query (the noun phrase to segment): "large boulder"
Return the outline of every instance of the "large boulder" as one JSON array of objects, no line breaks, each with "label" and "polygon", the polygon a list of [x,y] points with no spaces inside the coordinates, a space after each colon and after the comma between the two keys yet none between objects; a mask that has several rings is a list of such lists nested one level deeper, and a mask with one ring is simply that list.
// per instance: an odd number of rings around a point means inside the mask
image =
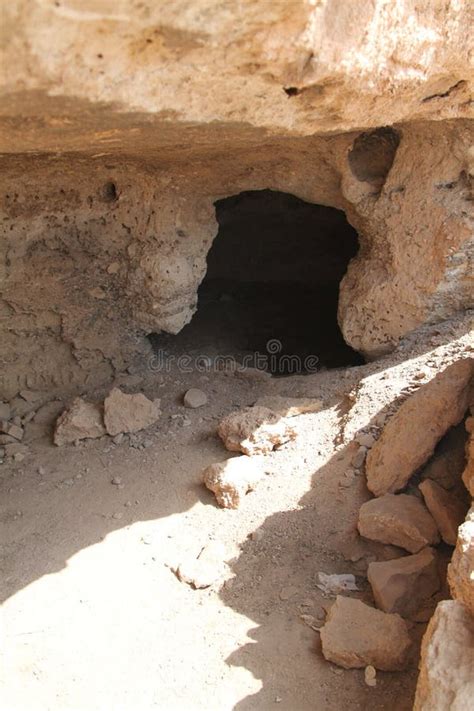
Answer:
[{"label": "large boulder", "polygon": [[456,601],[442,601],[438,605],[423,638],[419,675],[413,711],[467,711],[472,708],[474,696],[474,621],[464,606]]},{"label": "large boulder", "polygon": [[366,464],[367,485],[371,492],[378,496],[399,491],[404,488],[410,478],[429,458],[433,453],[436,445],[449,428],[459,423],[468,408],[470,396],[470,383],[473,371],[473,359],[462,359],[448,367],[407,399],[386,426],[381,436],[369,453]]}]

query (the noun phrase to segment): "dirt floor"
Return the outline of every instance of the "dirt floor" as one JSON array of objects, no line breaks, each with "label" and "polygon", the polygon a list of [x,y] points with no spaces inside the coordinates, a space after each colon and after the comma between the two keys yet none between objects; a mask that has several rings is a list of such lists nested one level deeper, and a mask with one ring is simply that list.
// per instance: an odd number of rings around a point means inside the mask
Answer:
[{"label": "dirt floor", "polygon": [[[1,708],[10,711],[148,711],[152,709],[263,711],[267,709],[338,711],[343,708],[400,711],[411,709],[417,674],[416,643],[411,668],[403,673],[377,673],[377,687],[365,685],[363,670],[343,670],[323,659],[317,630],[331,601],[316,586],[318,573],[355,573],[360,591],[351,595],[372,602],[365,574],[368,561],[398,555],[395,549],[361,540],[354,529],[360,504],[369,498],[363,476],[346,476],[354,450],[352,437],[422,383],[420,368],[428,379],[444,363],[470,349],[468,319],[460,321],[429,329],[401,344],[397,352],[372,364],[288,378],[269,378],[251,371],[183,372],[174,363],[167,372],[151,371],[145,363],[142,372],[117,379],[124,390],[161,398],[162,416],[156,425],[115,445],[109,436],[59,448],[52,445],[49,424],[63,403],[46,404],[26,429],[29,453],[22,462],[5,461],[0,467],[2,541],[3,633]],[[266,478],[237,511],[220,509],[200,481],[204,466],[230,457],[215,433],[220,417],[267,394],[322,398],[323,410],[294,418],[299,437],[265,458]],[[224,543],[228,552],[226,575],[209,589],[197,590],[178,580],[173,570],[190,554],[197,556],[204,545],[213,540]],[[207,392],[208,404],[194,411],[183,407],[182,395],[192,385]],[[417,642],[426,625],[413,623],[410,631]]]}]

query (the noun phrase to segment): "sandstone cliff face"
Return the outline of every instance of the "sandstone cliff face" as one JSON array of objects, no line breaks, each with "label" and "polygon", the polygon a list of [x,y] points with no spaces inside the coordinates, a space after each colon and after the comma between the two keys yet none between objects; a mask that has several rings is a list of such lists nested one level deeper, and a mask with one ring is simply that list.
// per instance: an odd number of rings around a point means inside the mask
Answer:
[{"label": "sandstone cliff face", "polygon": [[217,232],[214,201],[245,190],[278,189],[312,202],[342,209],[359,233],[360,248],[340,285],[339,320],[346,342],[371,358],[389,350],[402,336],[426,321],[436,322],[466,308],[472,301],[472,231],[471,214],[474,133],[469,99],[470,74],[468,36],[470,3],[393,3],[283,2],[247,2],[235,7],[217,0],[172,3],[84,1],[29,3],[19,0],[4,5],[0,57],[1,126],[0,235],[0,355],[2,366],[0,397],[9,398],[25,385],[49,389],[92,388],[126,366],[137,353],[147,355],[146,333],[162,330],[175,334],[192,318],[209,248]]}]

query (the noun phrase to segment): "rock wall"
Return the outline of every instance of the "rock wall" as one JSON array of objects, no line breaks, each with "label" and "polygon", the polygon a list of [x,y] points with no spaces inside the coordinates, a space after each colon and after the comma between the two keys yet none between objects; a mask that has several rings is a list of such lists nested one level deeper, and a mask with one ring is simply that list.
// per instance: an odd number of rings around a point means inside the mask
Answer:
[{"label": "rock wall", "polygon": [[160,330],[176,333],[190,320],[196,307],[197,289],[205,274],[207,253],[217,232],[214,202],[245,190],[273,189],[344,211],[359,235],[360,248],[340,286],[339,322],[347,343],[370,358],[390,350],[401,337],[425,322],[444,320],[472,305],[472,148],[474,136],[469,90],[471,76],[467,32],[471,3],[339,3],[334,0],[315,2],[248,2],[234,8],[218,0],[167,3],[58,0],[33,4],[19,0],[4,5],[0,47],[0,125],[0,358],[2,363],[0,397],[10,398],[23,387],[66,391],[93,388],[149,351],[145,334]]}]

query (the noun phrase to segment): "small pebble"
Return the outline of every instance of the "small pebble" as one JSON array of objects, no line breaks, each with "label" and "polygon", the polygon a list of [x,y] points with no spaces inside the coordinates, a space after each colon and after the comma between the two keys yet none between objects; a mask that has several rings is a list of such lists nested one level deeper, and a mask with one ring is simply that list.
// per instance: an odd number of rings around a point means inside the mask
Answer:
[{"label": "small pebble", "polygon": [[364,463],[367,451],[367,448],[361,445],[353,457],[351,462],[354,468],[360,468],[363,464]]},{"label": "small pebble", "polygon": [[377,683],[376,676],[376,670],[372,665],[368,665],[365,669],[364,672],[364,676],[365,682],[367,685],[371,687],[375,687]]},{"label": "small pebble", "polygon": [[112,484],[118,486],[122,484],[122,479],[119,477],[113,477],[111,481]]},{"label": "small pebble", "polygon": [[207,395],[203,391],[196,388],[190,388],[185,394],[183,400],[185,407],[195,409],[204,406],[208,401]]}]

